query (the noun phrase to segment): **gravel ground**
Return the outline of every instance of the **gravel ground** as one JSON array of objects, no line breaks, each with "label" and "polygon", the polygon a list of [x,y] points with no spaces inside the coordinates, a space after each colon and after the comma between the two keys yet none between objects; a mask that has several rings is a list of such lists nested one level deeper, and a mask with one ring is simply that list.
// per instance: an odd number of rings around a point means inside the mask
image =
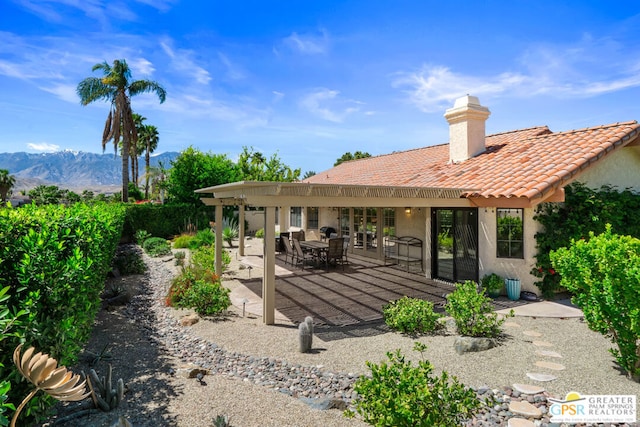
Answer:
[{"label": "gravel ground", "polygon": [[[358,375],[366,373],[365,361],[378,362],[385,359],[385,352],[400,349],[408,358],[419,360],[420,355],[412,351],[414,339],[390,332],[382,323],[340,328],[316,328],[313,352],[305,354],[297,352],[297,328],[290,323],[279,322],[274,326],[263,325],[260,317],[253,315],[243,316],[237,307],[223,320],[202,319],[191,327],[180,327],[176,321],[190,312],[164,307],[163,297],[176,268],[173,263],[144,257],[151,270],[145,275],[116,279],[139,291],[129,304],[100,312],[87,350],[97,353],[107,344],[111,359],[98,361],[94,366],[99,373],[105,372],[108,361],[113,364],[115,378],[123,377],[128,387],[125,399],[117,409],[109,413],[93,411],[88,415],[62,424],[68,426],[108,426],[122,414],[136,426],[213,426],[212,419],[219,414],[228,415],[232,426],[364,426],[363,421],[345,419],[340,410],[320,410],[312,408],[297,397],[338,397],[348,402],[352,396],[349,386]],[[548,396],[563,398],[570,391],[586,394],[640,394],[640,385],[628,380],[616,370],[607,339],[589,330],[580,319],[551,319],[518,317],[510,320],[504,341],[498,347],[482,352],[459,355],[453,349],[454,334],[418,338],[429,347],[424,356],[434,365],[437,372],[445,370],[465,384],[483,392],[492,390],[505,404],[476,425],[505,425],[511,414],[506,409],[508,400],[521,398],[508,387],[515,383],[542,385],[549,393],[539,396],[541,401]],[[567,369],[555,372],[556,380],[544,383],[532,381],[525,375],[529,372],[549,372],[533,365],[540,359],[563,364]],[[203,376],[203,383],[182,377],[179,372],[188,363],[208,368],[211,374]],[[250,273],[241,268],[235,256],[224,284],[232,289],[241,285],[236,279]],[[563,359],[551,359],[537,356],[533,340],[545,340],[553,345],[547,349],[561,353]],[[76,411],[77,405],[60,406],[59,418]],[[90,357],[85,357],[77,369],[89,370]],[[527,335],[523,331],[536,331],[542,334],[538,339]],[[246,251],[260,251],[257,244]],[[42,425],[53,425],[55,417]]]}]

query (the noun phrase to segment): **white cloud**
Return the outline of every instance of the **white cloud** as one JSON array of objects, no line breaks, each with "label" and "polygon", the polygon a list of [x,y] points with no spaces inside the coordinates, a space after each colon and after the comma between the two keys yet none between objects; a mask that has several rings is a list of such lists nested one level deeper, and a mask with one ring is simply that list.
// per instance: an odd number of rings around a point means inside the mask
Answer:
[{"label": "white cloud", "polygon": [[56,84],[50,87],[41,87],[40,89],[53,94],[59,98],[65,101],[77,104],[81,101],[77,94],[75,85],[63,84]]},{"label": "white cloud", "polygon": [[325,120],[338,123],[343,122],[346,117],[358,111],[360,109],[352,105],[361,103],[357,101],[339,98],[339,91],[320,88],[304,97],[299,104],[313,114]]},{"label": "white cloud", "polygon": [[151,62],[144,58],[140,57],[141,58],[135,58],[131,61],[127,62],[134,74],[140,74],[149,76],[153,74],[155,70],[154,66]]},{"label": "white cloud", "polygon": [[223,65],[226,67],[227,71],[226,75],[233,80],[238,80],[243,79],[246,77],[244,72],[242,71],[240,67],[233,63],[231,61],[224,53],[218,52],[218,56]]},{"label": "white cloud", "polygon": [[322,29],[320,35],[300,34],[294,32],[289,36],[284,39],[284,43],[294,50],[304,54],[323,54],[329,49],[329,38],[326,30]]},{"label": "white cloud", "polygon": [[159,43],[164,51],[171,60],[171,65],[174,69],[192,77],[197,83],[204,85],[208,84],[211,79],[209,72],[205,69],[197,65],[195,61],[192,59],[193,51],[182,49],[175,49],[171,46],[172,42],[170,39],[166,38]]},{"label": "white cloud", "polygon": [[277,103],[281,101],[285,96],[285,94],[281,92],[273,90],[272,93],[274,95],[272,101],[273,103]]},{"label": "white cloud", "polygon": [[60,150],[60,146],[54,144],[44,143],[27,143],[27,147],[31,150],[41,152],[55,152]]}]

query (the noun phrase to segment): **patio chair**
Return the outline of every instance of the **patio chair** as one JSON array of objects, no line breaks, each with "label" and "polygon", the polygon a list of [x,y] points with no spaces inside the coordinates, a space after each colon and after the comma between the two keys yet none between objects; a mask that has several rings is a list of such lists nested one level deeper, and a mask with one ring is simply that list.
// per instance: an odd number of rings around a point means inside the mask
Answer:
[{"label": "patio chair", "polygon": [[341,263],[344,271],[343,251],[344,252],[344,238],[330,238],[326,256],[326,260],[327,266],[333,262],[336,266]]},{"label": "patio chair", "polygon": [[283,245],[285,249],[285,264],[288,263],[289,256],[291,259],[291,263],[293,266],[295,254],[288,237],[284,236],[285,237],[281,237],[281,242]]},{"label": "patio chair", "polygon": [[343,252],[342,261],[343,265],[349,262],[347,257],[349,246],[350,240],[350,236],[347,235],[342,237],[343,241]]},{"label": "patio chair", "polygon": [[314,254],[310,251],[304,251],[301,246],[298,239],[293,239],[293,245],[296,265],[300,263],[303,270],[306,262],[307,261],[314,261],[315,263],[315,258]]}]

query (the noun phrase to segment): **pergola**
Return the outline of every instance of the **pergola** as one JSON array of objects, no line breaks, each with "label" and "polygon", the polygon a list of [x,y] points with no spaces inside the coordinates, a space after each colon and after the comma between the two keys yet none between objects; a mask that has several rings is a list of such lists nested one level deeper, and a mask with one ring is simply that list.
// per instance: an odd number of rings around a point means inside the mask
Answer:
[{"label": "pergola", "polygon": [[[464,197],[475,189],[386,186],[315,184],[299,182],[279,182],[243,181],[194,190],[196,193],[213,195],[200,199],[208,206],[237,206],[239,210],[239,255],[244,256],[244,206],[264,207],[264,242],[275,242],[276,208],[280,208],[280,224],[284,223],[285,207],[340,207],[344,208],[365,207],[472,207],[477,206],[473,201]],[[264,265],[262,283],[263,309],[263,323],[270,325],[275,324],[275,245],[265,244],[263,260]],[[222,271],[222,227],[215,227],[215,247],[216,271]],[[223,219],[222,209],[215,209],[215,224],[222,224]],[[352,221],[349,226],[351,233],[355,230]]]}]

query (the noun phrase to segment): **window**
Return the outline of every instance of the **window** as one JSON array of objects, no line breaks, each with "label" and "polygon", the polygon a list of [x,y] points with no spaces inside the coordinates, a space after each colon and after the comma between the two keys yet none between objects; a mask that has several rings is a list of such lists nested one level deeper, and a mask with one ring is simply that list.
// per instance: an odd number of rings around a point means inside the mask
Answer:
[{"label": "window", "polygon": [[383,208],[383,233],[385,237],[391,235],[395,235],[395,208]]},{"label": "window", "polygon": [[300,207],[292,207],[290,213],[290,226],[295,227],[301,228],[302,226],[302,208]]},{"label": "window", "polygon": [[497,208],[497,257],[502,258],[524,258],[523,243],[523,209],[511,209]]},{"label": "window", "polygon": [[307,210],[307,229],[318,229],[318,208],[316,207],[308,207]]}]

